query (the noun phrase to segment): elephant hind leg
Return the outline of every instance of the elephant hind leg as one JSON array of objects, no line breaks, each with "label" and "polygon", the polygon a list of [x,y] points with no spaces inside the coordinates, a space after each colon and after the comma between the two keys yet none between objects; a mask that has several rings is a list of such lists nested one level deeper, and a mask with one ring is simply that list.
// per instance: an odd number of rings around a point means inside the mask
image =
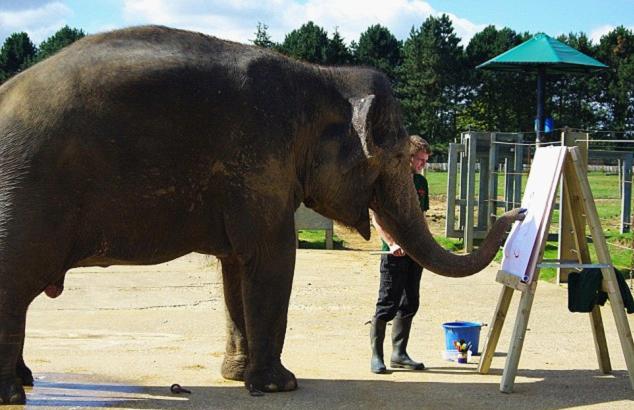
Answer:
[{"label": "elephant hind leg", "polygon": [[16,375],[20,380],[23,386],[33,386],[34,380],[32,372],[27,366],[24,361],[23,354],[23,348],[22,348],[19,355],[16,366]]},{"label": "elephant hind leg", "polygon": [[26,307],[21,308],[14,306],[10,306],[5,300],[5,304],[0,302],[0,405],[17,404],[24,404],[26,401],[26,396],[22,384],[23,383],[16,374],[17,364],[23,348],[26,316]]},{"label": "elephant hind leg", "polygon": [[244,373],[248,363],[248,348],[246,334],[244,315],[244,309],[242,297],[242,284],[243,270],[235,256],[220,258],[222,267],[224,294],[226,313],[226,331],[227,335],[226,350],[221,369],[221,373],[224,378],[231,380],[244,381]]}]

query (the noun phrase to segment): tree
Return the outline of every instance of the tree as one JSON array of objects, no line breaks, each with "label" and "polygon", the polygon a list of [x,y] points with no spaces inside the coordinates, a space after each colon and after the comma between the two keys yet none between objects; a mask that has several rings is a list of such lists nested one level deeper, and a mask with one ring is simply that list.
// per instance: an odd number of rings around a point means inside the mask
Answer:
[{"label": "tree", "polygon": [[345,44],[342,37],[336,28],[332,38],[329,42],[327,47],[326,60],[326,64],[341,65],[347,65],[352,64],[354,59],[352,54],[349,48]]},{"label": "tree", "polygon": [[364,32],[360,36],[358,44],[355,44],[354,53],[356,61],[360,64],[372,66],[384,72],[394,81],[396,77],[396,69],[402,62],[401,51],[402,43],[396,39],[394,35],[386,28],[377,24],[370,27]]},{"label": "tree", "polygon": [[[551,114],[557,124],[583,129],[596,128],[597,121],[600,116],[595,91],[600,90],[599,81],[597,75],[593,73],[584,74],[583,73],[553,76],[548,83],[548,87],[551,104]],[[590,39],[583,33],[570,33],[558,37],[558,40],[591,57],[595,57],[597,48],[592,46]]]},{"label": "tree", "polygon": [[452,23],[448,16],[443,14],[440,18],[429,16],[419,29],[413,28],[403,47],[403,63],[399,70],[399,80],[396,90],[404,108],[406,126],[412,132],[428,135],[437,142],[446,142],[456,137],[456,116],[462,93],[464,76],[464,61],[462,57],[463,50],[459,44],[460,40],[453,31]]},{"label": "tree", "polygon": [[70,27],[66,25],[59,30],[40,44],[36,58],[38,62],[54,54],[63,48],[84,37],[85,35],[83,30]]},{"label": "tree", "polygon": [[11,34],[5,41],[0,51],[0,80],[3,81],[14,75],[20,71],[28,67],[33,61],[36,54],[36,47],[31,41],[27,33],[23,32]]},{"label": "tree", "polygon": [[254,45],[265,48],[275,48],[276,44],[272,41],[270,36],[268,33],[268,29],[269,27],[265,24],[258,22],[257,27],[256,38],[251,41]]},{"label": "tree", "polygon": [[603,82],[604,90],[598,97],[598,101],[604,108],[604,116],[600,120],[599,127],[619,131],[626,131],[634,128],[634,78],[632,74],[634,70],[634,34],[623,26],[619,26],[601,38],[600,42],[597,48],[597,56],[600,61],[609,66],[610,70],[604,70],[600,73],[600,77]]},{"label": "tree", "polygon": [[326,64],[328,60],[329,48],[329,40],[326,31],[322,28],[310,21],[297,29],[292,31],[286,35],[284,41],[281,46],[280,51],[289,56],[312,63]]},{"label": "tree", "polygon": [[488,26],[474,35],[465,49],[466,73],[464,100],[457,119],[458,129],[463,130],[473,129],[486,130],[505,130],[532,131],[535,102],[535,93],[534,78],[528,74],[505,73],[487,70],[475,69],[478,65],[518,45],[529,37],[528,33],[521,35],[508,28],[498,30],[493,26]]}]

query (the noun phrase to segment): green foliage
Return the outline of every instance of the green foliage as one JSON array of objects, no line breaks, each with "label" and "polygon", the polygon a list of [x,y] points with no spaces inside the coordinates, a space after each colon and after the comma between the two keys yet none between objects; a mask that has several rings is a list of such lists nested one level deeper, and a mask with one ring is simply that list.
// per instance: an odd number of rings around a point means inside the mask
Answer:
[{"label": "green foliage", "polygon": [[393,80],[396,78],[396,68],[400,65],[402,60],[401,51],[402,43],[396,39],[392,33],[386,28],[377,24],[370,27],[360,35],[359,42],[354,44],[354,53],[356,62],[362,65],[367,65],[372,66],[384,72]]},{"label": "green foliage", "polygon": [[270,36],[268,33],[268,26],[258,21],[255,35],[257,35],[255,39],[251,41],[254,45],[265,48],[275,48],[276,44],[272,41]]},{"label": "green foliage", "polygon": [[36,54],[36,48],[29,38],[28,34],[24,32],[11,34],[5,41],[0,51],[0,82],[5,80],[26,68],[33,62]]},{"label": "green foliage", "polygon": [[326,65],[343,65],[352,64],[355,59],[350,50],[345,44],[337,29],[335,31],[331,40],[329,39],[327,31],[310,21],[297,29],[286,35],[284,42],[279,46],[279,51],[294,58],[308,62]]},{"label": "green foliage", "polygon": [[297,59],[313,63],[326,64],[328,60],[329,46],[329,40],[326,31],[311,21],[301,26],[299,29],[294,30],[287,34],[280,48],[281,52]]},{"label": "green foliage", "polygon": [[600,60],[610,66],[611,70],[604,70],[601,74],[603,89],[608,91],[598,94],[599,102],[606,105],[605,115],[602,119],[604,129],[610,129],[619,131],[632,130],[634,126],[634,75],[634,33],[623,26],[619,26],[601,38],[600,42],[597,48],[597,55]]},{"label": "green foliage", "polygon": [[69,27],[66,25],[41,43],[38,50],[36,60],[40,61],[54,54],[60,50],[85,36],[84,30]]},{"label": "green foliage", "polygon": [[410,132],[422,134],[436,142],[448,142],[456,136],[456,116],[458,104],[462,99],[462,82],[465,73],[462,48],[459,44],[459,39],[454,32],[451,21],[446,14],[438,18],[431,16],[417,29],[413,28],[403,47],[403,62],[399,70],[399,81],[397,87],[397,93],[404,108],[406,125]]},{"label": "green foliage", "polygon": [[345,44],[342,37],[336,29],[332,38],[328,43],[326,63],[334,65],[349,65],[353,63],[354,58],[349,48]]},{"label": "green foliage", "polygon": [[[535,91],[534,80],[531,76],[509,73],[503,73],[486,70],[476,70],[475,67],[484,62],[525,41],[527,36],[523,36],[508,28],[498,30],[493,26],[488,26],[472,38],[465,51],[466,67],[467,65],[465,105],[459,110],[458,121],[458,130],[498,130],[531,131],[533,122],[534,112]],[[523,96],[519,100],[518,93]]]}]

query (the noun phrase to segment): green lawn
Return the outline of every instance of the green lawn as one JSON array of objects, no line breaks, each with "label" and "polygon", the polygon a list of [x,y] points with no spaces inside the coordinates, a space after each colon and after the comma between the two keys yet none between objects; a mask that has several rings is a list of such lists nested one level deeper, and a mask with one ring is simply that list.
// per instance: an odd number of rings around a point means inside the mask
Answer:
[{"label": "green lawn", "polygon": [[[629,272],[632,268],[632,233],[620,234],[620,224],[621,202],[617,175],[609,175],[599,172],[591,172],[588,177],[602,225],[608,244],[613,263],[620,270],[627,271],[626,275],[629,276]],[[447,181],[447,172],[428,172],[427,177],[433,198],[446,201]],[[544,259],[557,259],[558,246],[557,242],[548,242],[545,250]],[[555,269],[543,269],[540,274],[540,278],[552,281],[556,276]],[[551,223],[551,232],[557,232],[559,212],[555,209]],[[504,200],[504,179],[498,178],[498,200]],[[459,239],[447,238],[441,238],[453,247],[462,248],[462,243]],[[594,246],[590,243],[590,250],[593,260],[597,260]],[[495,260],[501,261],[501,251]],[[476,173],[476,185],[479,180],[479,173]],[[523,177],[523,188],[527,177]],[[504,212],[499,208],[498,214]],[[590,236],[587,230],[585,235]]]},{"label": "green lawn", "polygon": [[[326,230],[298,230],[299,248],[306,249],[326,249]],[[333,234],[333,245],[334,249],[342,249],[344,246],[343,241],[335,234]]]}]

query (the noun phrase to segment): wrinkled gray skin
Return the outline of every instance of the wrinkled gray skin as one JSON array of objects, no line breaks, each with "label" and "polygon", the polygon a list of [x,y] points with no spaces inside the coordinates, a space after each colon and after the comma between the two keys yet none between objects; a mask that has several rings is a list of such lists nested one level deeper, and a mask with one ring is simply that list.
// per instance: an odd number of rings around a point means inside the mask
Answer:
[{"label": "wrinkled gray skin", "polygon": [[22,360],[26,311],[33,298],[44,291],[52,297],[61,293],[65,272],[72,267],[162,263],[192,251],[218,256],[222,263],[227,317],[227,348],[221,374],[228,379],[244,380],[247,387],[267,391],[295,390],[296,377],[280,363],[295,259],[294,211],[302,201],[317,212],[357,229],[366,240],[370,235],[368,209],[374,210],[383,226],[417,262],[427,269],[446,276],[465,276],[478,272],[491,261],[507,227],[522,216],[515,210],[501,217],[479,251],[466,257],[449,254],[435,243],[420,213],[408,166],[407,135],[386,76],[370,69],[321,67],[295,62],[275,53],[198,34],[161,27],[141,27],[86,37],[0,86],[0,403],[24,403],[22,383],[29,384],[30,373]]}]

